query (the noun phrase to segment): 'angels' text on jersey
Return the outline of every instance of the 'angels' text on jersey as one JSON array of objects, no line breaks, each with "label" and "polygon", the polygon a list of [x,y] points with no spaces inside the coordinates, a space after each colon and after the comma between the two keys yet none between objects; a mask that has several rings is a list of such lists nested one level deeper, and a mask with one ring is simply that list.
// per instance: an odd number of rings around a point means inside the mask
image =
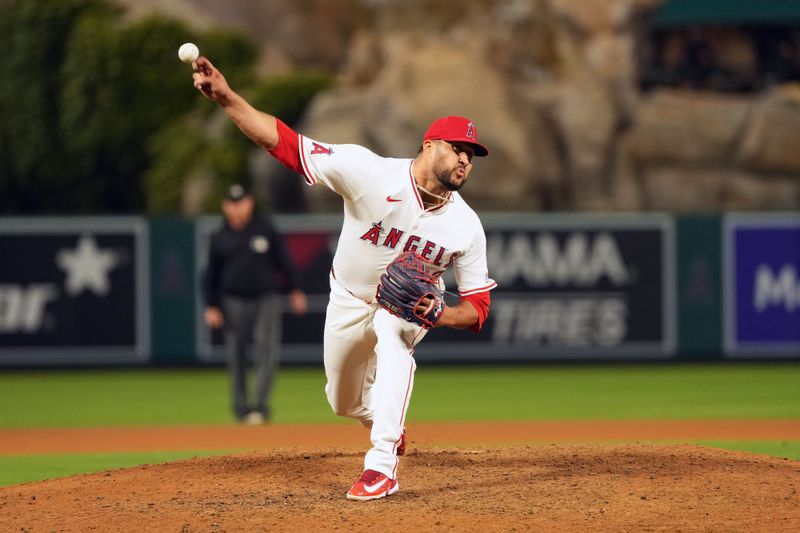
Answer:
[{"label": "'angels' text on jersey", "polygon": [[[449,265],[456,259],[457,253],[447,253],[447,249],[430,240],[424,240],[419,235],[409,234],[405,240],[405,244],[402,248],[402,252],[412,252],[417,254],[429,263],[437,267],[440,267],[439,272],[446,270]],[[397,246],[405,232],[397,228],[393,227],[385,233],[380,221],[372,224],[371,228],[361,236],[361,239],[371,242],[375,246],[384,246],[397,250]]]}]

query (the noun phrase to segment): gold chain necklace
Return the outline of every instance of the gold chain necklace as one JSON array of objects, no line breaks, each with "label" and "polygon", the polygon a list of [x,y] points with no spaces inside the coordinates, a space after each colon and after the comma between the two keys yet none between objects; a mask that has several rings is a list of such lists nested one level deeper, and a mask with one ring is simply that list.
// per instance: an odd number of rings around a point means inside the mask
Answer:
[{"label": "gold chain necklace", "polygon": [[426,189],[417,183],[416,186],[419,190],[432,197],[437,198],[440,202],[426,202],[423,198],[423,203],[432,206],[436,206],[447,202],[452,201],[452,195],[445,197],[431,192]]}]

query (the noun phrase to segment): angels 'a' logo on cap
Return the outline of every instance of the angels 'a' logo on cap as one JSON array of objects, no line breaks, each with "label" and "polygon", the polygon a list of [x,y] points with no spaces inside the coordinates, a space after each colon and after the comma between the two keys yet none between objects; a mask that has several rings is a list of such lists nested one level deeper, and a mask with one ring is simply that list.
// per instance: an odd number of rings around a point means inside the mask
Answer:
[{"label": "angels 'a' logo on cap", "polygon": [[467,128],[466,137],[473,140],[473,141],[477,141],[476,137],[475,128],[474,124],[470,121],[467,126]]}]

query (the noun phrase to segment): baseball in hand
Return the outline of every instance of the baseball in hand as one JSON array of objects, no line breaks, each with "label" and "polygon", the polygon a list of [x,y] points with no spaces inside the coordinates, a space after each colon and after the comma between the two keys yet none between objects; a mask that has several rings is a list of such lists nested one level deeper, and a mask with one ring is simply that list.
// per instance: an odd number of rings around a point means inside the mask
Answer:
[{"label": "baseball in hand", "polygon": [[199,49],[195,44],[191,43],[185,43],[181,45],[178,51],[178,56],[182,62],[187,63],[191,63],[195,61],[199,56]]}]

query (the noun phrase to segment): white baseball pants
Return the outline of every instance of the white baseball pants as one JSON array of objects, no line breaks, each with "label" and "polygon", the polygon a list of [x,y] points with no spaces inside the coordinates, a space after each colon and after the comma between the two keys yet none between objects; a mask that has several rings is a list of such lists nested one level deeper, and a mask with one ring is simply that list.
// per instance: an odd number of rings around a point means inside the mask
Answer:
[{"label": "white baseball pants", "polygon": [[396,452],[402,433],[413,386],[413,378],[416,367],[413,355],[415,345],[423,338],[427,330],[392,315],[374,303],[367,303],[353,295],[331,276],[331,292],[326,314],[324,338],[324,363],[327,380],[326,393],[330,405],[337,415],[354,418],[371,430],[370,436],[373,446],[365,456],[365,469],[375,470],[396,479],[399,462]]}]

